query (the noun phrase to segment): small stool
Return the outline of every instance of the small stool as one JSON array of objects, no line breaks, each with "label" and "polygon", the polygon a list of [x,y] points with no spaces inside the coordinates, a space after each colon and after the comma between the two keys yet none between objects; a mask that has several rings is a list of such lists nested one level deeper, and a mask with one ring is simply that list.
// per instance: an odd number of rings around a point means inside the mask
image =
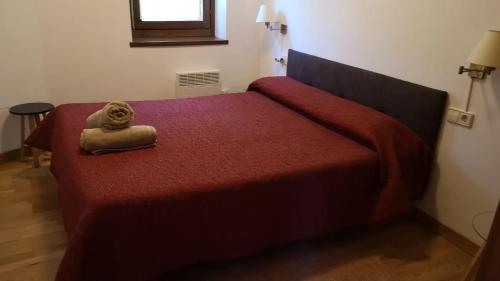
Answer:
[{"label": "small stool", "polygon": [[[24,145],[26,128],[25,121],[25,116],[27,116],[30,130],[31,133],[40,124],[41,120],[41,114],[44,118],[47,114],[47,113],[54,109],[53,105],[49,103],[27,103],[25,104],[17,105],[9,109],[9,112],[14,115],[17,115],[21,117],[21,159],[24,159],[25,155],[25,143]],[[37,148],[32,148],[32,152],[34,163],[35,168],[41,167],[40,166],[39,152]]]}]

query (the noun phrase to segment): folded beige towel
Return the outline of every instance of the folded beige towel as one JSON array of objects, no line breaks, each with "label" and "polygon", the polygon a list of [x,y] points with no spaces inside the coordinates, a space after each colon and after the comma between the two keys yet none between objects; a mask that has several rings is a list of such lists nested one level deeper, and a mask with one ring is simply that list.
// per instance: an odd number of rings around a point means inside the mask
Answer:
[{"label": "folded beige towel", "polygon": [[134,118],[134,112],[132,108],[127,103],[123,102],[110,102],[102,109],[94,113],[87,118],[87,129],[98,128],[104,128],[112,130],[117,129],[121,129],[129,127]]},{"label": "folded beige towel", "polygon": [[102,128],[84,129],[81,135],[80,144],[82,149],[93,154],[101,154],[111,152],[134,150],[145,148],[154,147],[156,144],[156,137],[157,137],[155,128],[150,126],[134,126],[120,130],[110,130]]}]

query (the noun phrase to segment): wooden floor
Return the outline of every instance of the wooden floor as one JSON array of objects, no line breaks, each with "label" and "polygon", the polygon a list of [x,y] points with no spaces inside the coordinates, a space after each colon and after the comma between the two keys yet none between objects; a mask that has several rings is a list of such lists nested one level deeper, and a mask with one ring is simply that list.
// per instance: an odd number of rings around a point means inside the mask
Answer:
[{"label": "wooden floor", "polygon": [[[415,221],[403,221],[363,231],[356,231],[318,240],[276,248],[255,256],[231,262],[199,266],[164,276],[161,280],[300,280],[317,281],[321,280],[338,281],[375,281],[460,280],[472,258],[443,238],[434,234]],[[49,172],[47,160],[40,169],[33,169],[29,163],[15,162],[0,164],[0,280],[53,280],[59,263],[64,253],[66,240],[57,197],[56,182]]]}]

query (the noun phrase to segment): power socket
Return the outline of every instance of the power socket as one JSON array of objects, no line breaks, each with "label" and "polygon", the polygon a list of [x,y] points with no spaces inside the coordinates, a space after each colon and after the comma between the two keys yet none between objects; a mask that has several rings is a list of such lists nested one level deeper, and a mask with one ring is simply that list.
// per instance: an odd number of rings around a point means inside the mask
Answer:
[{"label": "power socket", "polygon": [[474,118],[475,117],[474,113],[467,112],[457,109],[453,108],[449,108],[448,110],[447,119],[448,122],[460,125],[466,127],[470,128],[473,126]]}]

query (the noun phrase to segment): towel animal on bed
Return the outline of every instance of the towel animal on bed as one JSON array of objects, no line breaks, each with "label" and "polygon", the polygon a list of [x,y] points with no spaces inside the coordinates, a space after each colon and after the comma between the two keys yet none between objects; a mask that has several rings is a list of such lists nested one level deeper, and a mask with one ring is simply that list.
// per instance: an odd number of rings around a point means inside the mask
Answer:
[{"label": "towel animal on bed", "polygon": [[112,102],[105,105],[104,108],[94,113],[87,118],[87,128],[81,133],[80,144],[81,148],[86,151],[93,154],[101,154],[113,152],[118,152],[134,150],[155,147],[157,136],[155,128],[150,126],[130,126],[134,118],[135,113],[131,106],[124,102]]}]

